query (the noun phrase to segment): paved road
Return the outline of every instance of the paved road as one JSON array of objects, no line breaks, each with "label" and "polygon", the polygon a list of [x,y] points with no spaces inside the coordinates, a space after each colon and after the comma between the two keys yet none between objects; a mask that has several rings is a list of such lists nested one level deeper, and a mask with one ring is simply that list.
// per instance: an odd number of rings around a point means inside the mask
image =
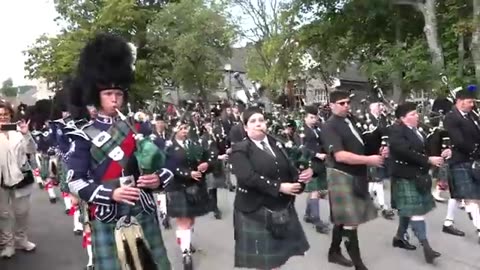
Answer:
[{"label": "paved road", "polygon": [[[391,239],[396,230],[397,221],[388,221],[380,218],[365,225],[359,230],[362,253],[365,263],[372,270],[403,270],[408,269],[422,270],[426,269],[471,270],[480,269],[480,246],[477,242],[476,234],[465,213],[461,210],[457,211],[456,222],[458,227],[465,230],[468,235],[464,238],[459,238],[441,233],[441,227],[446,210],[446,204],[439,204],[436,210],[427,216],[428,234],[432,246],[444,255],[437,261],[436,267],[426,265],[421,251],[408,251],[392,248]],[[31,240],[37,243],[38,247],[35,253],[29,254],[20,253],[9,261],[0,261],[0,270],[82,270],[86,261],[85,251],[81,247],[81,237],[72,235],[71,218],[64,215],[62,204],[50,205],[44,192],[36,191],[32,199]],[[232,218],[233,193],[221,190],[219,198],[224,215],[223,221],[216,220],[210,215],[198,219],[194,239],[195,245],[202,250],[195,254],[196,270],[224,270],[233,269],[233,241]],[[305,269],[340,270],[345,268],[330,264],[325,260],[330,241],[329,236],[317,234],[312,227],[304,224],[311,248],[305,257],[292,258],[282,269],[289,270]],[[173,229],[163,232],[171,260],[176,270],[182,269],[180,252],[175,242],[175,233]],[[297,208],[301,214],[305,206],[305,197],[302,196],[297,202]],[[326,201],[322,201],[322,215],[325,220],[328,215]],[[411,242],[418,246],[418,241],[415,239]]]}]

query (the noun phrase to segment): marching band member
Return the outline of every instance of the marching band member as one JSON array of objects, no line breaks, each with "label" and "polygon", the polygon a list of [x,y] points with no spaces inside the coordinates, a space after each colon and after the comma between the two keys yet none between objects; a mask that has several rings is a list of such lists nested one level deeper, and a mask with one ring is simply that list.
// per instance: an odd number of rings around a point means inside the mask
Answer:
[{"label": "marching band member", "polygon": [[[324,146],[333,159],[328,161],[327,173],[331,218],[334,225],[331,244],[328,255],[328,261],[345,266],[355,266],[355,270],[366,270],[367,268],[364,264],[361,257],[357,229],[359,225],[377,218],[377,211],[370,197],[367,179],[367,166],[381,166],[384,161],[384,155],[388,154],[388,149],[384,149],[382,155],[375,155],[365,156],[364,151],[365,144],[359,132],[350,119],[347,117],[350,109],[350,93],[343,91],[335,91],[330,93],[330,106],[332,115],[323,126]],[[341,252],[341,241],[346,238],[345,245],[352,262],[345,258]]]},{"label": "marching band member", "polygon": [[[393,220],[395,213],[390,209],[388,207],[385,200],[384,183],[388,178],[388,173],[387,162],[383,166],[376,168],[377,167],[370,168],[371,178],[374,181],[369,183],[369,190],[372,195],[372,197],[380,207],[382,216],[386,219]],[[369,105],[369,109],[368,120],[371,122],[367,124],[374,129],[379,129],[380,134],[385,134],[387,126],[387,120],[382,113],[384,109],[382,102],[374,102]]]},{"label": "marching band member", "polygon": [[304,218],[305,222],[315,224],[316,231],[320,233],[326,234],[330,231],[329,224],[322,221],[320,214],[320,202],[321,194],[327,190],[326,170],[324,162],[326,158],[326,154],[323,148],[321,134],[321,130],[317,127],[319,119],[318,116],[318,109],[313,106],[307,106],[305,109],[305,113],[303,129],[304,136],[303,143],[306,148],[314,153],[314,157],[312,163],[312,168],[314,172],[314,178],[306,185],[305,192],[309,193],[307,200],[307,205]]},{"label": "marching band member", "polygon": [[189,126],[186,121],[177,123],[176,131],[172,145],[167,148],[167,157],[168,167],[174,174],[174,180],[167,188],[167,209],[169,216],[176,219],[177,230],[176,232],[177,240],[183,255],[183,262],[185,269],[192,269],[193,265],[192,256],[194,250],[192,247],[192,236],[194,223],[196,217],[203,216],[211,211],[211,205],[209,199],[205,177],[211,167],[211,163],[213,160],[212,153],[205,150],[202,145],[192,140],[188,137],[189,131]]},{"label": "marching band member", "polygon": [[[162,185],[170,178],[171,172],[161,168],[155,173],[141,174],[139,165],[137,163],[140,158],[132,129],[138,129],[140,125],[129,122],[131,119],[122,120],[118,112],[128,97],[128,89],[134,77],[131,67],[132,61],[132,52],[125,40],[110,34],[98,34],[93,40],[89,41],[82,51],[76,74],[78,81],[81,85],[80,89],[70,94],[74,105],[80,107],[91,103],[99,109],[95,119],[81,129],[69,133],[73,139],[67,162],[68,169],[67,176],[68,186],[71,193],[88,203],[91,222],[91,237],[93,249],[94,267],[98,270],[121,270],[126,268],[148,269],[167,270],[171,268],[156,215],[156,204],[151,191],[162,189]],[[129,228],[137,232],[127,234]]]},{"label": "marching band member", "polygon": [[393,246],[415,251],[416,247],[410,244],[404,236],[409,226],[410,225],[423,247],[425,259],[428,263],[433,263],[434,259],[441,255],[431,248],[427,238],[425,219],[425,215],[435,207],[435,203],[431,191],[431,177],[428,172],[431,165],[439,167],[443,164],[445,158],[451,154],[450,150],[446,150],[440,154],[443,156],[428,156],[426,144],[425,143],[426,139],[417,129],[419,122],[419,116],[416,110],[417,104],[408,102],[397,107],[395,115],[401,121],[390,128],[390,156],[392,159],[392,196],[394,199],[396,208],[400,217],[397,233],[393,240]]},{"label": "marching band member", "polygon": [[477,230],[480,244],[480,214],[479,210],[480,190],[480,178],[473,169],[473,164],[480,159],[480,125],[479,127],[480,120],[477,115],[472,112],[475,104],[475,88],[469,87],[470,88],[461,90],[456,93],[454,109],[445,115],[444,124],[450,138],[452,146],[452,157],[449,161],[451,176],[452,176],[450,186],[451,197],[455,199],[464,199],[466,204],[465,210],[470,213],[473,225]]},{"label": "marching band member", "polygon": [[262,113],[258,108],[253,107],[246,110],[243,114],[243,121],[247,138],[233,146],[231,157],[232,166],[238,182],[238,186],[234,204],[235,267],[261,269],[277,269],[284,264],[293,256],[302,256],[310,248],[294,206],[295,196],[303,191],[301,182],[308,182],[311,178],[313,173],[311,169],[307,169],[299,174],[296,169],[291,163],[282,148],[266,136],[266,122]]}]

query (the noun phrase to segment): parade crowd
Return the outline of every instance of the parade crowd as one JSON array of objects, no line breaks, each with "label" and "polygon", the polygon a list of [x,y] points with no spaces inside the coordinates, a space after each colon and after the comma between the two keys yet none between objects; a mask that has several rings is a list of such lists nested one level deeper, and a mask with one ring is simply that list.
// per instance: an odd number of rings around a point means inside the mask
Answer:
[{"label": "parade crowd", "polygon": [[[309,104],[293,111],[278,105],[266,107],[249,96],[246,100],[220,101],[209,106],[189,101],[176,105],[161,101],[134,107],[129,91],[135,76],[135,54],[125,40],[112,34],[97,34],[82,50],[75,74],[66,80],[52,99],[39,101],[33,106],[21,105],[15,108],[5,100],[0,100],[0,258],[6,259],[16,256],[16,250],[33,251],[37,246],[27,238],[31,194],[38,185],[52,203],[62,203],[66,214],[72,216],[72,233],[82,236],[82,244],[89,258],[85,265],[87,270],[170,270],[171,265],[160,230],[174,227],[185,270],[194,269],[193,257],[196,251],[191,235],[209,233],[195,230],[195,219],[210,213],[217,219],[223,218],[217,197],[218,189],[224,188],[234,192],[233,223],[235,246],[234,262],[224,268],[279,269],[293,256],[302,256],[311,248],[300,221],[313,225],[318,233],[331,235],[330,249],[325,256],[328,262],[359,270],[368,270],[362,259],[358,227],[380,216],[389,220],[398,219],[398,230],[392,237],[392,247],[415,251],[418,247],[429,265],[442,255],[429,244],[426,215],[435,208],[436,201],[445,201],[448,205],[442,232],[461,237],[466,234],[454,225],[455,212],[462,206],[474,226],[465,230],[477,230],[480,244],[480,119],[476,111],[476,86],[465,86],[451,91],[449,98],[437,98],[427,112],[418,112],[418,104],[407,102],[393,106],[379,94],[355,110],[351,93],[340,90],[330,91],[328,104]],[[301,193],[307,193],[306,207],[299,217],[294,200]],[[386,201],[384,181],[391,180],[390,202]],[[421,247],[409,243],[409,228],[420,242]],[[328,204],[331,213],[320,214],[320,204]],[[447,190],[451,197],[445,200],[438,194]]]}]

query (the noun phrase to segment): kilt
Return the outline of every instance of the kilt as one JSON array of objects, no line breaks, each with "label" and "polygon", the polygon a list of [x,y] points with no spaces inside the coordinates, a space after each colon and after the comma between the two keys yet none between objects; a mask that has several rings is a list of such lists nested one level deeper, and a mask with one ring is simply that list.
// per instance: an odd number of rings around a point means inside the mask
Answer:
[{"label": "kilt", "polygon": [[62,158],[59,158],[58,161],[57,165],[57,169],[58,175],[57,175],[59,183],[60,183],[60,189],[62,192],[66,192],[69,193],[69,190],[67,180],[67,166],[65,162]]},{"label": "kilt", "polygon": [[40,157],[40,162],[39,166],[40,174],[41,178],[44,180],[50,176],[49,170],[49,166],[50,156],[49,156],[45,154],[41,154]]},{"label": "kilt", "polygon": [[[121,266],[118,259],[114,235],[116,223],[103,223],[95,219],[92,223],[92,237],[93,257],[93,261],[96,270],[122,270]],[[148,215],[144,213],[139,213],[136,217],[144,232],[144,236],[148,243],[154,259],[157,264],[157,268],[151,270],[170,270],[171,268],[157,219],[152,215]]]},{"label": "kilt", "polygon": [[435,206],[435,202],[433,197],[430,191],[429,191],[424,194],[418,192],[415,184],[414,180],[410,180],[402,178],[392,178],[392,190],[391,194],[392,198],[395,202],[395,207],[398,211],[398,215],[402,217],[409,217],[417,215],[424,215],[431,211]]},{"label": "kilt", "polygon": [[[170,191],[166,193],[167,199],[167,212],[170,217],[196,217],[205,215],[212,211],[212,205],[208,199],[208,195],[206,201],[193,205],[188,202],[184,190],[178,191]],[[204,185],[203,188],[207,188]]]},{"label": "kilt", "polygon": [[329,197],[331,215],[331,219],[334,224],[352,226],[362,224],[374,219],[377,217],[377,210],[372,200],[369,198],[364,199],[354,195],[353,190],[353,176],[339,170],[332,168],[327,168],[327,174]]},{"label": "kilt", "polygon": [[312,178],[312,180],[308,183],[306,184],[304,192],[309,192],[322,191],[327,190],[328,186],[326,177],[326,173],[322,173],[324,174],[319,175],[316,177]]},{"label": "kilt", "polygon": [[370,182],[380,182],[388,178],[388,172],[386,167],[370,167],[369,165],[368,170],[368,178]]},{"label": "kilt", "polygon": [[468,162],[449,166],[451,175],[449,183],[451,197],[457,199],[480,199],[480,183],[478,183],[472,178],[471,169],[472,163]]},{"label": "kilt", "polygon": [[225,173],[221,173],[220,175],[215,175],[212,173],[210,173],[205,176],[207,187],[209,189],[225,188],[227,187]]},{"label": "kilt", "polygon": [[[285,264],[291,256],[303,256],[310,247],[298,218],[295,208],[290,207],[291,220],[289,228],[288,236],[283,239],[276,239],[272,237],[270,232],[266,228],[266,222],[267,216],[265,210],[260,209],[253,213],[246,214],[234,209],[234,229],[235,251],[235,259],[234,266],[240,268],[271,269],[279,267]],[[258,219],[253,219],[250,215],[259,214],[262,212],[265,222],[259,222]]]}]

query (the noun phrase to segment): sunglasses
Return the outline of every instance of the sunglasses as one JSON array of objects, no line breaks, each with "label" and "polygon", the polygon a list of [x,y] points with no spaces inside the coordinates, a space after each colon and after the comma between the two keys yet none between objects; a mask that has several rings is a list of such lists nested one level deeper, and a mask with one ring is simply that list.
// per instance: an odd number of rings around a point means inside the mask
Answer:
[{"label": "sunglasses", "polygon": [[340,102],[335,103],[341,106],[350,105],[351,101],[343,101],[341,102]]}]

